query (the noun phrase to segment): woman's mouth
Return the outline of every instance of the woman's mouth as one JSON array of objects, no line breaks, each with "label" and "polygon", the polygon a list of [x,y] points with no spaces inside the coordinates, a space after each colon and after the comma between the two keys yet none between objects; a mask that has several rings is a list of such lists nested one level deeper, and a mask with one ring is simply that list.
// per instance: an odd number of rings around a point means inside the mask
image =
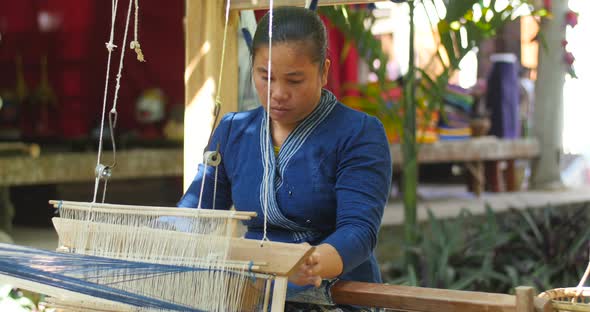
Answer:
[{"label": "woman's mouth", "polygon": [[284,116],[288,114],[290,110],[284,107],[273,107],[271,106],[270,110],[271,116],[272,114],[275,118],[279,118]]}]

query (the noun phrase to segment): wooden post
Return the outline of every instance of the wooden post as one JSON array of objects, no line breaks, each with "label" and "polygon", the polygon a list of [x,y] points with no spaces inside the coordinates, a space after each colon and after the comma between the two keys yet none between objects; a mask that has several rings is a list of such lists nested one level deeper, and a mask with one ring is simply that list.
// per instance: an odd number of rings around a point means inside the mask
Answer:
[{"label": "wooden post", "polygon": [[288,278],[284,276],[279,276],[275,278],[272,298],[271,312],[283,312],[284,310],[286,298],[287,288],[288,282]]},{"label": "wooden post", "polygon": [[[214,119],[213,114],[220,70],[224,34],[226,1],[214,0],[188,0],[186,4],[185,29],[185,71],[184,75],[185,87],[184,147],[184,189],[186,190],[196,173],[198,164],[202,161],[203,151],[208,141]],[[223,73],[221,84],[221,109],[219,113],[219,118],[229,111],[237,111],[238,87],[237,33],[238,19],[238,11],[232,11],[229,16]]]},{"label": "wooden post", "polygon": [[539,44],[539,57],[537,75],[537,80],[535,86],[535,97],[532,131],[539,141],[541,149],[540,156],[533,164],[532,177],[531,181],[534,188],[560,188],[562,184],[560,174],[560,157],[562,153],[563,107],[563,91],[565,80],[565,64],[563,60],[563,50],[561,42],[565,37],[565,15],[568,9],[568,1],[552,1],[552,18],[543,18],[540,31],[543,35],[547,44],[547,49]]},{"label": "wooden post", "polygon": [[520,286],[515,288],[516,298],[516,312],[535,312],[534,301],[534,288],[525,286]]},{"label": "wooden post", "polygon": [[10,241],[8,235],[10,235],[12,231],[12,224],[15,212],[12,203],[10,199],[10,188],[7,186],[0,186],[0,242],[5,241],[7,242]]}]

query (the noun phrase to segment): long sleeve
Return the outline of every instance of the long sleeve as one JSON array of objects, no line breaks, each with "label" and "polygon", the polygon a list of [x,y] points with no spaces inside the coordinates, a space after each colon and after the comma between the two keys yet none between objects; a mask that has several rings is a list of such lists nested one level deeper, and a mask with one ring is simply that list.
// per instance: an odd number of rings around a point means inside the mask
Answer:
[{"label": "long sleeve", "polygon": [[323,241],[335,247],[343,261],[343,275],[368,259],[376,245],[378,233],[384,208],[388,198],[391,184],[392,165],[389,147],[382,124],[376,118],[367,116],[358,130],[348,139],[339,152],[339,157],[335,188],[337,205],[336,212],[336,230]]},{"label": "long sleeve", "polygon": [[[223,116],[218,126],[215,130],[210,143],[210,149],[214,150],[219,143],[222,160],[217,169],[217,178],[216,175],[216,168],[208,165],[205,172],[205,165],[201,163],[198,167],[198,171],[192,183],[177,205],[179,207],[184,207],[197,208],[199,203],[199,199],[201,192],[201,187],[203,179],[205,180],[201,202],[201,208],[229,209],[232,205],[231,184],[227,177],[224,164],[224,153],[226,149],[228,136],[231,129],[231,124],[235,113],[230,113]],[[216,192],[215,201],[213,199],[213,192]]]}]

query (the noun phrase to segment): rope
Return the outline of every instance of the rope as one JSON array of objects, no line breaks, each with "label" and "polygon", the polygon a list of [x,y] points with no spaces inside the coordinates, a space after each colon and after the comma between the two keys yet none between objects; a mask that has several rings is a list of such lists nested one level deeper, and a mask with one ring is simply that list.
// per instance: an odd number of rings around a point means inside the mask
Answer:
[{"label": "rope", "polygon": [[144,56],[140,47],[140,44],[138,38],[138,21],[139,19],[138,15],[139,9],[139,0],[135,0],[135,5],[134,18],[135,16],[134,25],[134,39],[130,44],[130,48],[134,50],[136,50],[135,51],[137,55],[137,60],[141,62],[145,62],[145,60]]}]

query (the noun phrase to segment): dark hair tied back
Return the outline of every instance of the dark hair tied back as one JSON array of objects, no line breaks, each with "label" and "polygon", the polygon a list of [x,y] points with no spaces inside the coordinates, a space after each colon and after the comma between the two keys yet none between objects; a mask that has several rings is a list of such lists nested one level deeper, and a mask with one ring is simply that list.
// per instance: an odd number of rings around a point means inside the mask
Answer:
[{"label": "dark hair tied back", "polygon": [[[321,70],[326,59],[327,43],[326,27],[316,12],[302,7],[281,7],[273,9],[272,44],[292,42],[300,42],[308,47],[308,55],[314,63],[318,62]],[[269,12],[259,21],[252,43],[252,61],[253,61],[259,48],[268,46],[269,40],[268,32],[269,26]]]}]

